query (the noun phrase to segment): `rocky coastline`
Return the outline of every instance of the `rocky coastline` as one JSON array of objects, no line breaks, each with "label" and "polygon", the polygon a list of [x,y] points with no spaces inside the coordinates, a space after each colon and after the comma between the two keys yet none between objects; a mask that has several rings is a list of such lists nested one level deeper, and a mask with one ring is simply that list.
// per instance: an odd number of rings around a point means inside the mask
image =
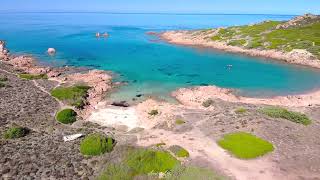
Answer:
[{"label": "rocky coastline", "polygon": [[[0,75],[8,78],[7,86],[0,90],[0,135],[13,124],[29,128],[32,132],[28,136],[13,140],[5,140],[0,138],[0,177],[6,179],[21,179],[25,178],[38,179],[94,179],[101,173],[108,163],[116,163],[124,147],[130,146],[149,147],[155,148],[158,144],[162,144],[162,148],[166,150],[175,144],[183,147],[190,153],[190,157],[179,159],[184,164],[208,168],[216,171],[233,179],[300,179],[313,179],[319,175],[319,137],[319,93],[290,97],[278,97],[274,99],[251,99],[234,95],[232,90],[210,86],[179,89],[171,94],[181,103],[176,104],[150,99],[129,107],[118,107],[110,105],[104,103],[103,98],[116,85],[111,82],[112,75],[104,71],[72,68],[72,67],[55,68],[38,66],[33,58],[28,56],[15,57],[9,54],[2,41],[0,56]],[[275,144],[276,150],[266,156],[248,161],[235,158],[218,146],[215,142],[224,135],[237,131],[251,132]],[[77,111],[84,121],[80,120],[70,125],[65,125],[56,121],[55,114],[61,108],[67,106],[50,95],[50,90],[63,85],[72,85],[78,83],[84,83],[92,88],[88,91],[85,108]],[[70,142],[63,142],[63,136],[79,133],[87,134],[98,132],[111,135],[117,140],[116,148],[112,153],[94,157],[84,157],[79,151],[81,138]],[[314,120],[308,127],[285,120],[274,119],[261,114],[258,110],[268,104],[284,106],[304,112]],[[47,74],[48,79],[32,80],[24,80],[18,77],[18,73]],[[246,112],[242,114],[235,113],[239,107],[245,108]],[[203,106],[203,102],[212,98],[212,103],[207,107]]]},{"label": "rocky coastline", "polygon": [[260,57],[270,59],[279,60],[287,63],[306,66],[314,68],[320,68],[320,60],[312,56],[308,52],[301,50],[294,50],[290,52],[285,52],[274,50],[245,49],[241,47],[228,45],[224,42],[212,41],[211,37],[218,33],[220,29],[214,29],[209,33],[201,34],[201,32],[197,31],[180,30],[174,31],[169,31],[158,34],[158,37],[163,40],[170,43],[179,45],[199,47],[211,48],[222,51],[232,53],[242,54],[255,57]]},{"label": "rocky coastline", "polygon": [[84,68],[64,67],[59,68],[44,66],[40,66],[32,56],[19,56],[11,55],[8,50],[4,41],[0,41],[0,60],[4,63],[14,67],[12,68],[20,73],[32,74],[37,75],[47,75],[48,80],[57,82],[56,88],[62,85],[67,85],[69,86],[77,84],[84,84],[92,88],[88,89],[88,94],[86,98],[85,106],[81,109],[77,110],[79,115],[84,119],[86,119],[99,103],[102,102],[107,92],[111,91],[115,86],[112,82],[112,75],[110,72],[99,70],[92,70]]}]

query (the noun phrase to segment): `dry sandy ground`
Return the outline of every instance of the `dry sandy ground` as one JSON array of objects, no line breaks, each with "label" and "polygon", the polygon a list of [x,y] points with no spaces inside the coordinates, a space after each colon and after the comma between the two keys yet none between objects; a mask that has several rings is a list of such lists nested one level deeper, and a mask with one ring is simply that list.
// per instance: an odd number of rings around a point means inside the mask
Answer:
[{"label": "dry sandy ground", "polygon": [[[305,112],[313,118],[313,125],[307,126],[299,125],[286,120],[269,118],[257,111],[262,106],[222,101],[218,99],[214,99],[214,105],[209,108],[200,108],[193,106],[176,105],[149,99],[133,107],[115,110],[115,108],[110,106],[102,107],[88,119],[103,125],[118,127],[121,125],[127,125],[132,130],[134,126],[146,128],[142,131],[128,131],[127,134],[135,134],[138,138],[137,145],[144,146],[148,146],[163,142],[166,143],[166,147],[173,145],[179,145],[188,150],[190,154],[190,158],[183,160],[185,163],[197,165],[203,167],[210,168],[234,179],[248,180],[253,179],[260,179],[264,180],[275,179],[317,179],[320,175],[320,145],[318,141],[320,137],[319,128],[320,106],[306,108]],[[232,156],[217,145],[216,142],[224,134],[238,131],[243,131],[250,132],[271,142],[275,145],[275,151],[264,156],[253,160],[241,160]],[[248,112],[244,114],[238,114],[234,112],[239,107],[244,107],[248,109]],[[160,113],[154,117],[148,114],[152,109],[157,109]],[[186,123],[182,125],[175,124],[175,119],[183,119]]]}]

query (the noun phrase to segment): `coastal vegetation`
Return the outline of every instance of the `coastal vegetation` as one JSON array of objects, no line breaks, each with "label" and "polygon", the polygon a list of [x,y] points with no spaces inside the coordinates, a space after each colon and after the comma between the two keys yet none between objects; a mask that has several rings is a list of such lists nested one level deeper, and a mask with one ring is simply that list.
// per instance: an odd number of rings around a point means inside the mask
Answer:
[{"label": "coastal vegetation", "polygon": [[56,88],[51,91],[51,95],[56,98],[60,100],[65,101],[70,105],[74,106],[77,108],[81,108],[85,105],[84,101],[87,96],[88,91],[90,88],[89,86],[79,85],[73,85],[75,86],[65,87],[60,87]]},{"label": "coastal vegetation", "polygon": [[31,80],[44,79],[48,79],[47,75],[45,74],[19,74],[19,77],[22,79]]},{"label": "coastal vegetation", "polygon": [[213,106],[214,101],[211,99],[209,99],[205,101],[202,103],[202,106],[207,108],[211,106],[212,104]]},{"label": "coastal vegetation", "polygon": [[237,109],[236,108],[235,113],[239,114],[243,114],[247,112],[247,109],[241,107]]},{"label": "coastal vegetation", "polygon": [[126,165],[124,164],[109,164],[96,179],[99,180],[130,180],[134,179],[134,174],[133,170]]},{"label": "coastal vegetation", "polygon": [[157,147],[165,146],[167,144],[163,142],[159,143],[157,143],[156,146]]},{"label": "coastal vegetation", "polygon": [[189,152],[185,149],[183,147],[176,145],[171,146],[169,147],[169,151],[171,151],[176,157],[180,157],[184,158],[189,157]]},{"label": "coastal vegetation", "polygon": [[151,110],[149,113],[149,115],[154,116],[158,115],[159,113],[159,111],[157,110]]},{"label": "coastal vegetation", "polygon": [[273,145],[269,142],[253,135],[249,133],[243,132],[235,132],[237,133],[232,133],[224,135],[223,138],[218,141],[218,145],[227,150],[232,154],[237,157],[243,159],[250,159],[258,157],[263,155],[274,150],[274,149]]},{"label": "coastal vegetation", "polygon": [[0,88],[1,88],[6,86],[5,82],[9,79],[5,76],[0,76]]},{"label": "coastal vegetation", "polygon": [[297,123],[305,125],[307,125],[311,124],[312,121],[309,118],[309,117],[304,114],[297,112],[290,111],[284,108],[278,107],[267,107],[260,110],[263,114],[265,114],[270,117],[275,118],[280,118],[284,119]]},{"label": "coastal vegetation", "polygon": [[85,139],[81,141],[80,147],[80,151],[83,155],[94,156],[100,155],[105,153],[106,152],[111,152],[113,149],[115,144],[115,140],[110,137],[105,137],[104,135],[97,133],[93,133],[95,134],[91,134],[85,137]]},{"label": "coastal vegetation", "polygon": [[26,136],[29,132],[29,130],[25,128],[17,126],[16,126],[9,128],[4,134],[4,138],[7,139],[13,139],[20,138]]},{"label": "coastal vegetation", "polygon": [[175,124],[177,125],[181,125],[186,123],[184,120],[180,119],[176,119]]},{"label": "coastal vegetation", "polygon": [[295,49],[301,49],[306,50],[312,54],[315,57],[319,59],[320,57],[320,17],[310,18],[311,14],[298,20],[293,19],[294,23],[287,22],[271,21],[267,21],[253,25],[237,26],[225,28],[220,29],[216,35],[211,38],[214,41],[218,41],[225,42],[229,45],[242,47],[248,49],[256,48],[261,49],[273,49],[280,50],[285,52],[289,52]]},{"label": "coastal vegetation", "polygon": [[166,173],[165,178],[163,179],[168,180],[223,180],[228,179],[224,177],[219,175],[213,171],[208,169],[201,168],[192,166],[177,166],[170,172]]},{"label": "coastal vegetation", "polygon": [[126,160],[125,161],[126,165],[132,169],[134,171],[136,175],[152,173],[160,173],[160,172],[164,173],[168,171],[173,169],[175,166],[180,165],[180,162],[169,153],[170,152],[160,150],[144,149],[136,149],[131,151],[128,155]]},{"label": "coastal vegetation", "polygon": [[74,110],[70,109],[66,109],[59,111],[56,115],[56,120],[64,124],[71,124],[75,122],[76,120],[77,113]]}]

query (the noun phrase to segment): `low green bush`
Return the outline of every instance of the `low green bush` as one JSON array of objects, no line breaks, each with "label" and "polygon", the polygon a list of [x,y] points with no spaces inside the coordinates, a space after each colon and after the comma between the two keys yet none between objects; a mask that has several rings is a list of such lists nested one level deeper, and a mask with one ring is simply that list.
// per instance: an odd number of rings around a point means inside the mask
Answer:
[{"label": "low green bush", "polygon": [[77,85],[76,86],[66,87],[59,87],[52,90],[51,93],[52,96],[62,101],[66,101],[69,104],[74,106],[78,108],[82,108],[84,105],[84,99],[86,98],[88,91],[90,88],[89,86]]},{"label": "low green bush", "polygon": [[231,133],[226,135],[225,134],[223,138],[218,141],[218,145],[227,150],[234,155],[239,158],[244,159],[250,159],[258,157],[263,155],[274,150],[274,149],[273,145],[269,142],[260,138],[250,134],[250,133],[241,132],[237,132],[235,133]]},{"label": "low green bush", "polygon": [[76,120],[77,113],[74,110],[70,109],[66,109],[59,111],[56,115],[56,120],[64,124],[71,124],[75,122]]},{"label": "low green bush", "polygon": [[206,107],[211,107],[209,106],[213,105],[214,101],[211,99],[209,99],[205,101],[202,103],[202,106],[208,108]]},{"label": "low green bush", "polygon": [[180,125],[185,124],[185,121],[181,119],[177,119],[175,122],[175,124]]},{"label": "low green bush", "polygon": [[246,113],[247,111],[247,109],[243,108],[239,108],[235,110],[235,113],[240,114]]},{"label": "low green bush", "polygon": [[288,111],[287,109],[278,107],[266,107],[268,108],[264,108],[260,111],[270,117],[275,118],[282,118],[293,122],[298,123],[305,125],[307,125],[311,124],[311,120],[304,114],[298,112]]},{"label": "low green bush", "polygon": [[159,114],[158,110],[152,110],[148,113],[150,114],[148,115],[155,116]]},{"label": "low green bush", "polygon": [[189,152],[182,147],[177,145],[174,145],[169,147],[169,151],[170,151],[174,154],[175,154],[176,157],[182,157],[184,158],[189,157]]},{"label": "low green bush", "polygon": [[130,167],[134,171],[136,175],[141,174],[156,173],[165,172],[173,169],[175,166],[180,165],[180,162],[169,153],[170,152],[163,151],[144,149],[135,149],[137,150],[133,150],[129,153],[125,162],[129,168]]},{"label": "low green bush", "polygon": [[115,144],[115,140],[110,137],[106,138],[107,137],[103,135],[98,133],[93,133],[95,134],[91,134],[85,137],[85,139],[81,141],[80,147],[80,151],[83,155],[94,156],[100,155],[105,153],[106,152],[110,152],[112,151]]},{"label": "low green bush", "polygon": [[47,75],[45,74],[19,74],[19,77],[22,79],[31,80],[44,79],[48,79]]},{"label": "low green bush", "polygon": [[29,132],[30,131],[26,128],[20,127],[12,127],[10,128],[5,132],[4,137],[6,139],[14,139],[26,136]]}]

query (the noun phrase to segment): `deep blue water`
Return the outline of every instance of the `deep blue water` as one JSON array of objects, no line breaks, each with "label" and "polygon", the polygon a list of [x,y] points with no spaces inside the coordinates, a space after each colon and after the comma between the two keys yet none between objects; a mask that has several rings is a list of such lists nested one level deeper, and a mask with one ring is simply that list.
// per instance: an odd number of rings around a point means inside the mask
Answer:
[{"label": "deep blue water", "polygon": [[[85,66],[113,71],[118,74],[116,79],[129,82],[128,86],[124,86],[117,92],[111,96],[115,98],[130,99],[139,93],[165,96],[175,88],[197,85],[203,85],[207,84],[239,89],[242,94],[252,96],[263,96],[298,93],[320,87],[320,71],[308,68],[285,64],[274,61],[265,61],[260,59],[238,55],[229,54],[207,49],[199,49],[168,44],[146,34],[147,31],[160,31],[172,29],[198,29],[225,26],[248,24],[268,20],[287,20],[293,16],[265,15],[185,15],[163,14],[117,14],[95,13],[0,13],[0,39],[6,40],[10,50],[16,53],[27,53],[32,54],[42,62],[57,66],[64,65]],[[108,32],[111,36],[107,39],[95,39],[95,32]],[[50,57],[45,53],[48,47],[54,47],[57,51],[56,56]],[[225,67],[231,63],[233,67],[230,71]]]}]

